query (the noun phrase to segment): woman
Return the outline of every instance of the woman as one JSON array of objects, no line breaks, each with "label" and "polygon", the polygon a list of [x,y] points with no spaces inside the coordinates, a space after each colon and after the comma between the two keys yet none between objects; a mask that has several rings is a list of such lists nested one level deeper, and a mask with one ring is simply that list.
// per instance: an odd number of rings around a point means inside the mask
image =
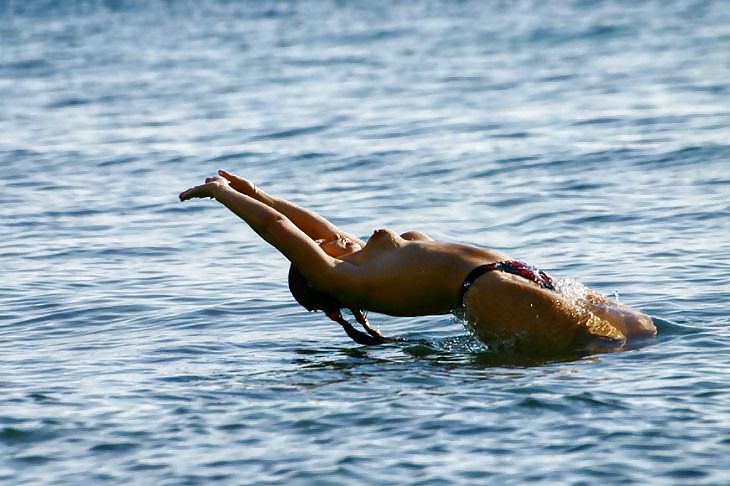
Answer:
[{"label": "woman", "polygon": [[[491,347],[543,354],[552,354],[570,350],[621,349],[629,340],[656,335],[656,329],[651,319],[637,310],[610,300],[598,293],[587,289],[579,298],[565,296],[556,289],[557,282],[546,274],[495,251],[462,244],[436,242],[423,233],[412,231],[399,235],[388,229],[376,229],[367,243],[341,230],[320,215],[262,191],[249,181],[226,171],[219,171],[219,176],[207,178],[203,184],[180,193],[181,201],[196,198],[214,198],[240,217],[261,237],[280,251],[292,264],[289,276],[290,288],[297,301],[309,310],[321,310],[344,327],[350,337],[362,344],[376,344],[389,340],[368,325],[364,315],[365,310],[397,316],[418,316],[456,312],[463,316],[480,339]],[[368,334],[355,330],[342,316],[340,308],[349,308]]]}]

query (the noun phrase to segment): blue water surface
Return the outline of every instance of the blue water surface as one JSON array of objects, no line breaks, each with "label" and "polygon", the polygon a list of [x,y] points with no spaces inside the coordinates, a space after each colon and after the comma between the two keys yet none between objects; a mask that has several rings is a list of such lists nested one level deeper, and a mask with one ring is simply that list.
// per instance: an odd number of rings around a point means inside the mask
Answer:
[{"label": "blue water surface", "polygon": [[[561,484],[730,484],[730,312],[730,7],[723,0],[450,2],[295,1],[0,1],[0,481],[4,484]],[[308,206],[362,237],[379,227],[423,230],[438,239],[493,247],[563,277],[571,277],[652,314],[659,326],[658,339],[626,352],[546,360],[494,353],[475,342],[452,315],[402,319],[370,314],[374,324],[406,341],[378,347],[357,346],[321,314],[309,314],[292,300],[286,286],[287,262],[231,214],[211,200],[180,204],[176,194],[220,168],[234,170],[269,191]]]}]

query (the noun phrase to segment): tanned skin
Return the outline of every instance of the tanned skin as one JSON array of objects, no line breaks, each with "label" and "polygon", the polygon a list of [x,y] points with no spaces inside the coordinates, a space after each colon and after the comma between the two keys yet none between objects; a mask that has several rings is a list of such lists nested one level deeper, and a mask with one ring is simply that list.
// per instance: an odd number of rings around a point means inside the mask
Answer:
[{"label": "tanned skin", "polygon": [[[197,198],[214,198],[243,220],[262,238],[298,267],[311,285],[337,298],[343,306],[396,316],[413,316],[447,314],[455,311],[460,288],[466,275],[478,265],[511,259],[506,255],[493,250],[467,245],[435,241],[421,232],[411,231],[400,235],[388,229],[377,229],[366,242],[340,229],[320,215],[281,198],[266,193],[249,181],[221,169],[218,176],[206,178],[205,183],[180,193],[181,201]],[[480,276],[465,295],[465,316],[477,335],[488,344],[518,342],[521,350],[540,352],[556,352],[579,345],[589,349],[598,341],[614,350],[620,349],[630,340],[656,335],[656,328],[649,316],[591,290],[581,302],[576,302],[554,291],[544,289],[525,278],[499,271],[493,271]]]}]

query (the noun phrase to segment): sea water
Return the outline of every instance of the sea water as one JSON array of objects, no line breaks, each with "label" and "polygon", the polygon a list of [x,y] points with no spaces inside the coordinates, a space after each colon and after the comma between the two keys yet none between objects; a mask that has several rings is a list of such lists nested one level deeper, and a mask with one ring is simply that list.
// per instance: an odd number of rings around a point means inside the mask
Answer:
[{"label": "sea water", "polygon": [[[0,0],[0,481],[4,484],[618,484],[730,484],[730,261],[730,9],[725,1],[305,1],[297,2]],[[422,230],[437,239],[490,247],[601,291],[652,315],[660,328],[657,339],[626,352],[545,360],[493,352],[479,345],[452,315],[401,319],[371,313],[372,324],[405,341],[377,347],[357,346],[333,323],[296,305],[286,289],[287,261],[215,201],[178,202],[177,194],[220,168],[237,172],[268,191],[314,209],[360,237],[379,227]]]}]

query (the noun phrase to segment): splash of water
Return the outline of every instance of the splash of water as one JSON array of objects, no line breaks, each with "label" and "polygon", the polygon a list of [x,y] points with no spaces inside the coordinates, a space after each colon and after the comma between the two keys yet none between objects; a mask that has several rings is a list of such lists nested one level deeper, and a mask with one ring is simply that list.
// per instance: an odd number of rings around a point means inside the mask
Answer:
[{"label": "splash of water", "polygon": [[556,291],[573,302],[578,303],[584,302],[589,290],[586,286],[577,280],[570,278],[555,278],[554,284]]}]

